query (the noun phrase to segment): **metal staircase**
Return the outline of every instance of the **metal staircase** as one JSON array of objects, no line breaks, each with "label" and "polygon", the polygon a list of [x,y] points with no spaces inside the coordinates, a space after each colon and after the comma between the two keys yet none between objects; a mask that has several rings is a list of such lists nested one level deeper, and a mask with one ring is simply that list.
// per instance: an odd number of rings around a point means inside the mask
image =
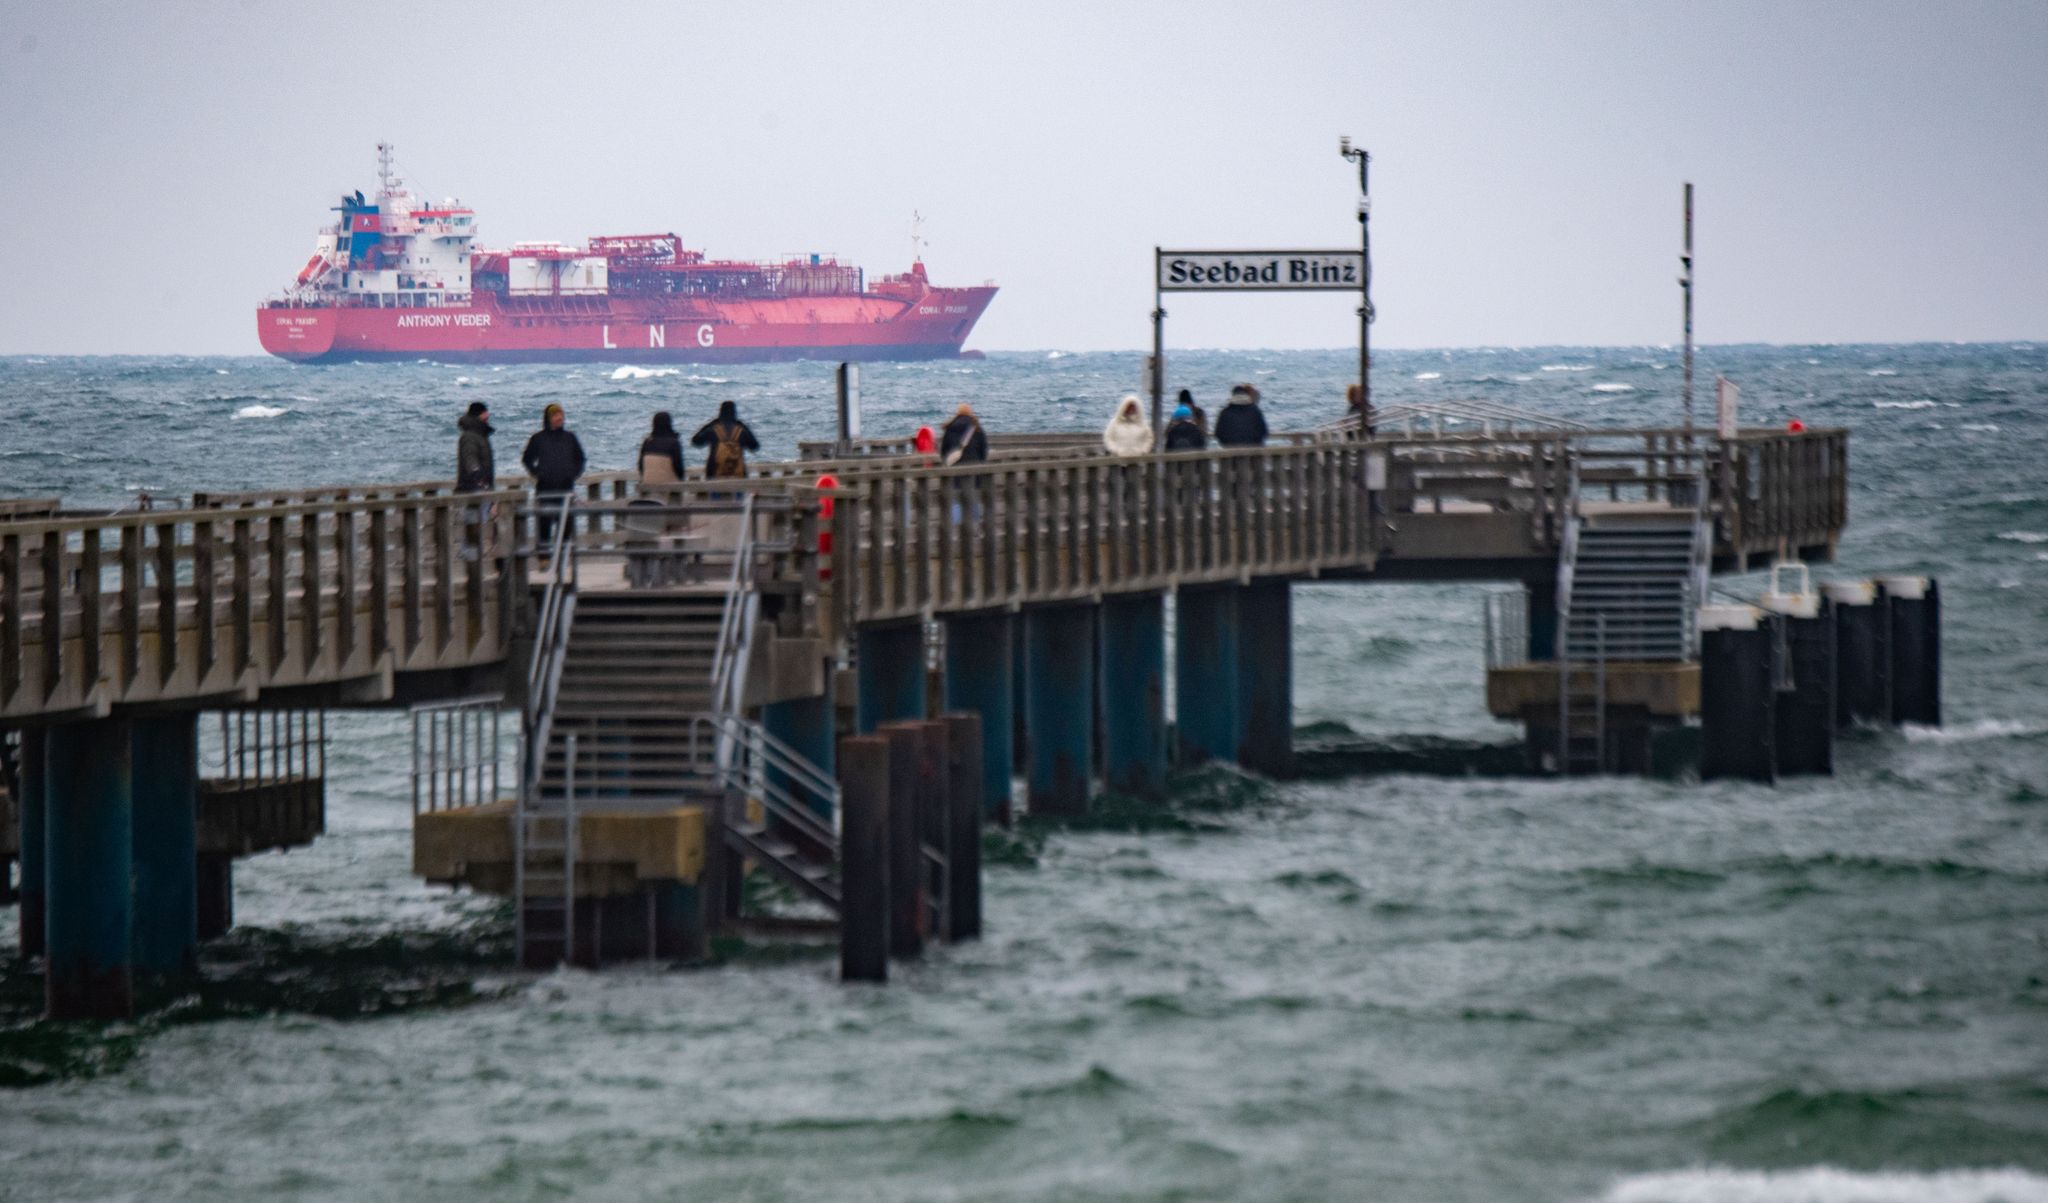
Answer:
[{"label": "metal staircase", "polygon": [[1610,663],[1682,662],[1697,658],[1697,610],[1705,589],[1712,539],[1705,508],[1705,480],[1695,477],[1673,495],[1690,504],[1595,515],[1582,512],[1575,461],[1569,491],[1570,513],[1560,554],[1557,586],[1558,742],[1556,768],[1565,775],[1608,771],[1607,686]]}]

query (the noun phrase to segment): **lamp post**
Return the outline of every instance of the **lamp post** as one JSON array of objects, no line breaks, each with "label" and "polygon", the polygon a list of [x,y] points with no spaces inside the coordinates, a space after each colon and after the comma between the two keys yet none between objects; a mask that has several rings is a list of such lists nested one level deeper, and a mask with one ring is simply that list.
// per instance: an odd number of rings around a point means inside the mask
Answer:
[{"label": "lamp post", "polygon": [[1362,148],[1355,148],[1349,136],[1340,137],[1340,153],[1345,159],[1358,163],[1360,197],[1357,203],[1357,215],[1361,228],[1362,268],[1361,276],[1360,337],[1359,385],[1361,394],[1360,431],[1362,437],[1370,437],[1372,433],[1372,411],[1370,387],[1370,327],[1375,317],[1370,295],[1372,267],[1370,255],[1370,202],[1368,178],[1370,154]]}]

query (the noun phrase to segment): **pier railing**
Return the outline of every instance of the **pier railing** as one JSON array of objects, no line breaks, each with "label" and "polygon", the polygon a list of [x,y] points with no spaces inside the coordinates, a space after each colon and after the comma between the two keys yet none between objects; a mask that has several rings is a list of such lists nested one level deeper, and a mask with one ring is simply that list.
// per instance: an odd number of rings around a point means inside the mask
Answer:
[{"label": "pier railing", "polygon": [[94,518],[0,522],[0,718],[71,711],[102,712],[112,704],[199,698],[253,698],[257,690],[377,678],[396,672],[466,667],[502,659],[524,591],[511,579],[523,571],[512,548],[514,492],[331,502],[217,511],[158,511]]}]

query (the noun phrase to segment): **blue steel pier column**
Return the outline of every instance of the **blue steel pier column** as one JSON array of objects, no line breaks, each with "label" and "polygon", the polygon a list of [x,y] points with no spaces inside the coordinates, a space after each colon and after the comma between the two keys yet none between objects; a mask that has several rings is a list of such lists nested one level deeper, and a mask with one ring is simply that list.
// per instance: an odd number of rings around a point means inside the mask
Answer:
[{"label": "blue steel pier column", "polygon": [[133,851],[130,723],[122,719],[102,719],[49,727],[46,739],[46,1010],[51,1019],[119,1019],[133,1014]]},{"label": "blue steel pier column", "polygon": [[1165,658],[1163,594],[1152,593],[1106,598],[1102,604],[1100,656],[1105,785],[1108,789],[1134,797],[1155,798],[1164,796],[1167,770],[1164,700]]},{"label": "blue steel pier column", "polygon": [[1533,662],[1550,661],[1556,659],[1556,640],[1558,621],[1556,586],[1554,581],[1526,584],[1527,658]]},{"label": "blue steel pier column", "polygon": [[1239,629],[1237,587],[1181,588],[1176,595],[1175,664],[1177,764],[1192,765],[1208,760],[1234,760],[1238,750]]},{"label": "blue steel pier column", "polygon": [[19,782],[23,795],[18,799],[19,827],[18,867],[20,879],[19,901],[20,955],[25,960],[43,955],[45,947],[45,849],[46,731],[42,728],[24,728],[20,734]]},{"label": "blue steel pier column", "polygon": [[982,715],[982,810],[986,819],[1005,820],[1010,814],[1014,773],[1014,718],[1015,676],[1012,616],[1005,611],[952,617],[946,620],[944,679],[944,702],[946,711],[971,711]]},{"label": "blue steel pier column", "polygon": [[1027,715],[1029,746],[1028,802],[1032,814],[1079,815],[1087,812],[1093,760],[1094,608],[1087,605],[1068,605],[1025,611]]},{"label": "blue steel pier column", "polygon": [[133,949],[137,974],[170,977],[186,975],[197,967],[197,712],[172,716],[135,719],[132,723],[132,812],[134,887]]},{"label": "blue steel pier column", "polygon": [[1293,773],[1291,585],[1286,579],[1268,578],[1254,581],[1238,590],[1238,699],[1240,730],[1235,759],[1243,768],[1273,777],[1290,777]]},{"label": "blue steel pier column", "polygon": [[884,722],[926,718],[925,631],[919,622],[891,626],[862,628],[857,632],[855,669],[857,679],[856,734],[868,734]]},{"label": "blue steel pier column", "polygon": [[[835,775],[834,753],[836,748],[835,709],[829,691],[830,674],[827,673],[828,692],[820,697],[795,699],[767,704],[761,707],[761,724],[769,734],[780,740],[830,778]],[[770,770],[781,786],[800,797],[815,812],[825,819],[831,819],[829,800],[801,787],[776,770]]]}]

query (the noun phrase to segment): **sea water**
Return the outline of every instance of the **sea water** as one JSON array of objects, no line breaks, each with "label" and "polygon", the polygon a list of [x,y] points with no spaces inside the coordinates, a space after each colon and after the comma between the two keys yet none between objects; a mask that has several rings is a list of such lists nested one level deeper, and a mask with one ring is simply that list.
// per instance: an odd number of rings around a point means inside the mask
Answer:
[{"label": "sea water", "polygon": [[[17,968],[0,979],[0,1199],[1572,1200],[1821,1203],[2048,1199],[2048,345],[1706,348],[1697,379],[1705,421],[1717,372],[1739,383],[1744,423],[1851,430],[1851,520],[1834,573],[1931,573],[1944,585],[1946,726],[1852,734],[1833,778],[1758,785],[1360,773],[1417,746],[1475,766],[1518,733],[1484,715],[1480,585],[1296,587],[1296,726],[1310,776],[1281,784],[1214,769],[1181,778],[1162,807],[1117,806],[1095,823],[1029,828],[987,869],[987,938],[893,966],[888,986],[840,986],[834,956],[791,944],[728,945],[711,967],[513,974],[506,908],[410,877],[406,723],[396,714],[333,716],[327,833],[313,848],[238,864],[237,931],[206,951],[207,984],[162,1012],[109,1028],[38,1023],[39,983]],[[544,403],[562,403],[595,468],[627,468],[657,408],[687,434],[732,398],[773,456],[832,431],[832,366],[293,366],[261,358],[0,358],[0,495],[61,495],[81,509],[214,489],[439,478],[453,474],[455,418],[472,399],[492,405],[499,467],[511,471]],[[1674,424],[1682,411],[1675,348],[1545,348],[1380,353],[1375,399],[1476,398],[1601,424]],[[865,433],[905,435],[971,401],[990,430],[1099,430],[1141,374],[1138,355],[1046,351],[864,369]],[[1215,414],[1235,381],[1256,383],[1278,428],[1337,416],[1355,352],[1176,353],[1168,371]],[[14,912],[0,909],[0,959],[14,960]]]}]

